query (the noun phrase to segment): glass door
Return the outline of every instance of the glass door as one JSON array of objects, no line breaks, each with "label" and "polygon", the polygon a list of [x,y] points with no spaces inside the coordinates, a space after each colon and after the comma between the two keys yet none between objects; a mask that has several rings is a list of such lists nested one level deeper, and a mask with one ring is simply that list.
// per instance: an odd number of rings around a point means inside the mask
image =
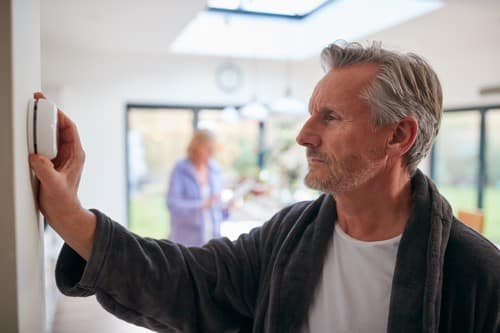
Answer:
[{"label": "glass door", "polygon": [[484,206],[483,210],[485,219],[485,225],[484,234],[490,239],[500,245],[500,157],[500,109],[488,110],[486,114],[486,151],[485,155],[486,169],[486,180],[484,196]]},{"label": "glass door", "polygon": [[447,199],[451,204],[455,213],[460,209],[473,210],[477,210],[477,187],[480,126],[480,113],[477,111],[469,111],[465,112],[445,112],[442,119],[441,128],[435,146],[434,157],[435,155],[435,181],[438,186],[440,191]]},{"label": "glass door", "polygon": [[132,231],[144,236],[159,238],[166,238],[169,233],[169,219],[165,196],[168,179],[175,162],[186,154],[186,148],[193,132],[193,109],[137,109],[133,108],[128,110],[128,129],[127,133],[128,159],[128,171],[129,227]]}]

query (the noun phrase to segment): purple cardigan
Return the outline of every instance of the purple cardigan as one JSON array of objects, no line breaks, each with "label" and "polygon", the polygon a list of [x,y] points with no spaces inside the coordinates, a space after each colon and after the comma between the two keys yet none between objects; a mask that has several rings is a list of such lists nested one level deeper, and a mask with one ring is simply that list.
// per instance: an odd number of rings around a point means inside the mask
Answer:
[{"label": "purple cardigan", "polygon": [[[201,190],[196,178],[194,166],[189,158],[184,158],[176,163],[171,174],[167,194],[167,204],[170,215],[171,226],[169,239],[188,246],[200,246],[205,243],[205,227],[202,210],[200,207],[202,203]],[[208,166],[210,194],[220,196],[222,189],[222,178],[221,169],[214,160],[210,160]],[[212,237],[220,237],[220,224],[224,215],[222,206],[219,200],[210,210],[209,212],[213,222],[213,232]]]}]

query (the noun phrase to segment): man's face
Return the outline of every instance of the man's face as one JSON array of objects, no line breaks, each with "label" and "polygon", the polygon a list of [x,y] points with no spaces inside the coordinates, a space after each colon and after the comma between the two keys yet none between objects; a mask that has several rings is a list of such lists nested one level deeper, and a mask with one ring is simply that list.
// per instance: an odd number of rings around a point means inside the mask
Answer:
[{"label": "man's face", "polygon": [[383,170],[386,161],[385,146],[389,133],[385,127],[376,130],[372,122],[371,114],[368,105],[359,96],[362,90],[368,86],[376,77],[378,66],[374,64],[362,64],[331,70],[317,85],[310,100],[310,116],[304,125],[297,138],[297,142],[307,148],[307,156],[309,171],[305,178],[306,185],[324,192],[333,194],[349,192],[357,189]]}]

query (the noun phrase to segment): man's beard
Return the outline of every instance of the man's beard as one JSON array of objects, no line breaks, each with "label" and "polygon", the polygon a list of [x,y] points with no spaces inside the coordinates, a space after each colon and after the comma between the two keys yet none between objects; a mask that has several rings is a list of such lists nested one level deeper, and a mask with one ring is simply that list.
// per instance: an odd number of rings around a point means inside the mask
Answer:
[{"label": "man's beard", "polygon": [[[342,160],[333,161],[327,154],[318,151],[311,148],[307,148],[307,157],[312,157],[317,158],[323,161],[324,166],[316,166],[314,170],[310,170],[305,177],[304,181],[307,186],[325,193],[336,195],[334,194],[349,192],[354,190],[371,178],[372,178],[379,166],[380,161],[372,160],[365,158],[358,154],[353,154]],[[321,167],[323,172],[318,172]]]}]

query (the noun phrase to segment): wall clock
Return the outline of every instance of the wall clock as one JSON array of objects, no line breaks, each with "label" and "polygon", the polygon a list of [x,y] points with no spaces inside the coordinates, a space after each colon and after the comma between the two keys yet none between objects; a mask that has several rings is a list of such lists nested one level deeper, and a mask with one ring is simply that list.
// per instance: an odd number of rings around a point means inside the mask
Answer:
[{"label": "wall clock", "polygon": [[234,64],[229,62],[225,62],[216,68],[215,77],[216,83],[218,88],[227,93],[232,93],[238,90],[241,86],[243,77],[242,78],[242,73],[239,67]]}]

